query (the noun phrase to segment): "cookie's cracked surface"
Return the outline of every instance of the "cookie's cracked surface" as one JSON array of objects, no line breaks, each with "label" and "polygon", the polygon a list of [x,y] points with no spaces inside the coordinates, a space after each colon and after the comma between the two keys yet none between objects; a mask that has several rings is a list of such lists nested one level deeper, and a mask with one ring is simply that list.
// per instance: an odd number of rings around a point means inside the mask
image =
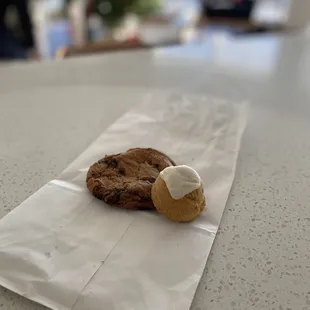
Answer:
[{"label": "cookie's cracked surface", "polygon": [[149,148],[135,148],[119,154],[106,156],[91,166],[87,174],[87,186],[91,193],[97,198],[102,200],[111,205],[114,205],[126,209],[153,209],[154,207],[151,197],[151,190],[152,186],[160,172],[167,167],[175,164],[168,156],[156,150]]}]

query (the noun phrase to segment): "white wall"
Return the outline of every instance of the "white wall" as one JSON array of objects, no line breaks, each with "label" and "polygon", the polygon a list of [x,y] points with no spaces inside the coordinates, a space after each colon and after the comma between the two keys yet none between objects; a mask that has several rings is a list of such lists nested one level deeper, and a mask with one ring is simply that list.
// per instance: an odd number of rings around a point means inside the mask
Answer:
[{"label": "white wall", "polygon": [[310,1],[308,0],[291,0],[287,23],[288,26],[299,27],[303,27],[307,25],[310,21]]},{"label": "white wall", "polygon": [[275,25],[283,24],[290,27],[303,27],[307,25],[310,21],[310,0],[257,0],[252,16],[252,21],[257,24],[264,24],[262,25],[271,24],[277,24]]}]

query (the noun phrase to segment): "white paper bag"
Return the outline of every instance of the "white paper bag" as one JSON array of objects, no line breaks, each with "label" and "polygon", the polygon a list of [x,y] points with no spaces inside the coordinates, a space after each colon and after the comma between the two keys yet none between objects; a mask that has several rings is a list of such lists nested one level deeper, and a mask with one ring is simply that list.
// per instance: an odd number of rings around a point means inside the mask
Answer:
[{"label": "white paper bag", "polygon": [[[0,284],[17,293],[53,309],[94,310],[173,310],[189,309],[213,242],[233,180],[240,141],[245,125],[245,105],[207,98],[177,95],[155,94],[123,116],[106,131],[56,179],[47,184],[10,213],[0,220]],[[204,181],[207,206],[206,210],[196,221],[186,224],[173,223],[155,212],[127,211],[109,206],[93,197],[88,191],[85,183],[86,173],[90,165],[105,155],[125,151],[132,147],[152,147],[165,153],[178,163],[190,165],[198,171]]]}]

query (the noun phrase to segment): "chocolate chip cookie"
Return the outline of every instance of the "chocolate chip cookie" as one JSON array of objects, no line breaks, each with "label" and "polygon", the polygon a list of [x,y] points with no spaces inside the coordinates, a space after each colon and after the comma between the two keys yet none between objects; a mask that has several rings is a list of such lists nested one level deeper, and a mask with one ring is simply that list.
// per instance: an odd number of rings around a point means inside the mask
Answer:
[{"label": "chocolate chip cookie", "polygon": [[156,150],[149,148],[135,148],[119,154],[106,156],[91,166],[87,174],[87,186],[90,191],[95,197],[104,201],[108,204],[117,206],[126,209],[153,209],[154,207],[151,197],[151,190],[152,186],[160,172],[167,167],[176,165],[168,156]]}]

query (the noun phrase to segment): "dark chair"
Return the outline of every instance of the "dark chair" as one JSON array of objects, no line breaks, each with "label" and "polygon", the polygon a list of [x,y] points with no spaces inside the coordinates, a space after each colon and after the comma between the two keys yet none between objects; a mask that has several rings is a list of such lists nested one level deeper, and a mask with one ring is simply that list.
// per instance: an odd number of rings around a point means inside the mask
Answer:
[{"label": "dark chair", "polygon": [[210,17],[236,18],[237,19],[249,19],[251,13],[254,6],[254,0],[226,0],[225,3],[227,5],[221,5],[218,0],[202,0],[203,4],[203,8],[204,14]]}]

